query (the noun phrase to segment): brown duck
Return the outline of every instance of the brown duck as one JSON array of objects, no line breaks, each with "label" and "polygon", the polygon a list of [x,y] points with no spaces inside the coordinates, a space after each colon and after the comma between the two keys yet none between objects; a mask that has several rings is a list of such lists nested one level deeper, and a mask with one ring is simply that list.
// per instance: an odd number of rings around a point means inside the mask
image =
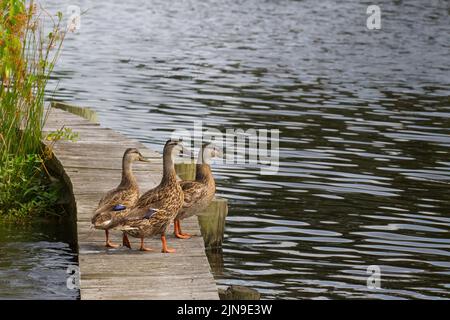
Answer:
[{"label": "brown duck", "polygon": [[122,219],[118,225],[117,228],[129,235],[141,239],[140,251],[151,251],[153,250],[144,246],[144,238],[160,235],[162,243],[162,252],[167,253],[175,252],[175,250],[167,247],[165,234],[170,224],[182,206],[184,199],[184,195],[180,185],[178,184],[174,164],[174,156],[184,149],[180,141],[172,140],[168,140],[165,145],[163,153],[163,176],[159,185],[143,194],[127,216]]},{"label": "brown duck", "polygon": [[194,181],[181,181],[180,184],[184,194],[184,202],[183,206],[177,215],[174,220],[174,233],[177,238],[186,239],[191,237],[191,235],[186,233],[182,233],[181,229],[180,220],[190,217],[201,212],[206,209],[214,198],[216,189],[214,177],[213,177],[210,165],[211,158],[222,155],[219,149],[210,143],[203,144],[198,156],[196,167],[196,176]]},{"label": "brown duck", "polygon": [[[136,148],[129,148],[124,153],[122,163],[122,178],[120,184],[115,189],[111,190],[100,200],[97,208],[91,220],[93,227],[97,229],[105,230],[106,238],[106,247],[115,248],[119,246],[112,243],[109,239],[109,231],[117,221],[126,215],[131,207],[136,203],[139,197],[139,188],[135,177],[132,171],[132,163],[136,161],[147,161]],[[128,243],[128,240],[124,234],[123,244]]]}]

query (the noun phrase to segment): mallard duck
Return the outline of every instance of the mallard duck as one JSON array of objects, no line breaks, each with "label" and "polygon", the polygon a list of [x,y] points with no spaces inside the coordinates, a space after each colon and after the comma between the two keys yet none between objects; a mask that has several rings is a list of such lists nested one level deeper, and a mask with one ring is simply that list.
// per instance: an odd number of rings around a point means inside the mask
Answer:
[{"label": "mallard duck", "polygon": [[165,235],[170,223],[183,205],[184,195],[180,185],[178,184],[174,164],[174,156],[184,149],[180,141],[172,140],[168,140],[165,145],[163,153],[163,176],[159,185],[143,194],[127,215],[118,224],[117,228],[129,235],[133,237],[141,239],[140,251],[151,251],[153,250],[144,246],[144,238],[160,235],[162,243],[162,253],[175,253],[175,249],[168,248]]},{"label": "mallard duck", "polygon": [[174,233],[177,238],[186,239],[191,237],[191,235],[186,233],[182,233],[181,229],[180,220],[190,217],[201,212],[206,209],[213,199],[216,191],[215,182],[210,165],[211,158],[221,155],[220,149],[210,143],[205,143],[199,152],[196,167],[196,176],[194,181],[183,181],[179,182],[184,194],[184,203],[174,220]]},{"label": "mallard duck", "polygon": [[[112,243],[109,239],[109,231],[114,224],[116,220],[126,215],[129,210],[137,201],[139,197],[139,188],[135,177],[132,171],[132,163],[136,161],[143,161],[148,162],[136,148],[128,148],[124,153],[122,161],[122,178],[120,184],[116,188],[109,191],[106,194],[99,202],[98,206],[91,220],[93,227],[97,229],[105,230],[106,240],[106,247],[115,248],[119,246]],[[125,235],[123,241],[124,245],[129,242]]]}]

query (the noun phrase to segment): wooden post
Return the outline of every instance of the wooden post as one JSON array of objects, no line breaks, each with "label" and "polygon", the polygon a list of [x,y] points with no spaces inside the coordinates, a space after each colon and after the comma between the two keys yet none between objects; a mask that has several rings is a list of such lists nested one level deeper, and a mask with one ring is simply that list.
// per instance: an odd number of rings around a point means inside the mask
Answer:
[{"label": "wooden post", "polygon": [[223,274],[224,270],[224,266],[223,253],[221,249],[220,248],[216,250],[206,250],[206,255],[212,271],[215,276],[220,276]]},{"label": "wooden post", "polygon": [[226,218],[228,213],[228,209],[227,200],[222,198],[215,198],[207,209],[203,212],[198,215],[198,219],[200,226],[201,232],[203,236],[206,249],[216,249],[221,247],[223,242],[225,226]]},{"label": "wooden post", "polygon": [[[225,223],[228,212],[228,207],[227,200],[222,198],[215,198],[209,206],[204,212],[198,214],[198,219],[205,246],[208,249],[216,249],[221,247],[223,240],[225,227]],[[182,180],[194,180],[196,170],[195,163],[177,163],[175,166],[177,174]]]},{"label": "wooden post", "polygon": [[219,289],[219,296],[221,300],[260,300],[260,294],[257,290],[242,286],[232,285],[225,290],[223,289]]},{"label": "wooden post", "polygon": [[195,180],[196,171],[196,167],[194,162],[190,162],[192,163],[176,163],[175,166],[176,172],[179,177],[183,180]]}]

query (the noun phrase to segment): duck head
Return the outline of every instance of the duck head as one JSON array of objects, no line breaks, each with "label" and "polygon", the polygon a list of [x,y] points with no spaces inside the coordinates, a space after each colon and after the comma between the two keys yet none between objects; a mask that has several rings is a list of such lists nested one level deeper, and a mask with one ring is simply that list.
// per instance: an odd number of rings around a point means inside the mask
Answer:
[{"label": "duck head", "polygon": [[199,154],[198,164],[199,163],[209,164],[211,159],[217,157],[221,158],[223,155],[221,149],[212,143],[208,142],[203,144]]},{"label": "duck head", "polygon": [[185,154],[189,155],[190,153],[188,149],[183,146],[182,141],[181,139],[177,140],[173,139],[169,139],[166,143],[164,147],[163,154],[166,155],[170,155],[172,158],[178,155],[182,150],[184,154]]},{"label": "duck head", "polygon": [[143,162],[149,162],[150,160],[146,158],[140,153],[138,149],[134,148],[127,148],[124,154],[124,160],[126,160],[128,162],[142,161]]}]

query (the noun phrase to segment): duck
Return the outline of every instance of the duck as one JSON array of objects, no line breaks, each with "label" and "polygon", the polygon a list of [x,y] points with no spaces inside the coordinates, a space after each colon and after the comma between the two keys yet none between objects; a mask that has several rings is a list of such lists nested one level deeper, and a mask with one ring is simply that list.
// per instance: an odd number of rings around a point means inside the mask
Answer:
[{"label": "duck", "polygon": [[[150,162],[135,148],[129,148],[124,151],[122,162],[122,176],[120,184],[115,188],[107,192],[100,200],[91,220],[92,228],[105,230],[106,242],[105,246],[109,248],[117,248],[119,245],[112,243],[109,238],[109,231],[114,225],[116,221],[126,215],[138,200],[140,192],[138,184],[132,170],[132,164],[137,161]],[[123,239],[123,244],[130,244],[128,239],[125,235]]]},{"label": "duck", "polygon": [[162,244],[162,253],[174,253],[176,250],[172,248],[168,248],[165,234],[170,224],[183,205],[184,201],[184,193],[178,181],[174,165],[174,157],[182,150],[187,153],[189,152],[183,147],[181,140],[173,140],[171,139],[166,142],[163,152],[163,174],[162,179],[159,185],[143,194],[138,200],[129,213],[120,220],[116,228],[128,235],[135,238],[140,238],[140,251],[153,251],[153,249],[146,247],[144,243],[144,239],[152,236],[160,235]]},{"label": "duck", "polygon": [[202,212],[207,208],[215,196],[216,188],[214,177],[211,170],[210,161],[212,158],[221,156],[221,151],[211,143],[203,143],[199,152],[196,167],[196,175],[195,180],[187,180],[179,182],[184,194],[184,202],[182,207],[174,219],[174,236],[181,239],[189,239],[192,235],[182,232],[180,221]]}]

